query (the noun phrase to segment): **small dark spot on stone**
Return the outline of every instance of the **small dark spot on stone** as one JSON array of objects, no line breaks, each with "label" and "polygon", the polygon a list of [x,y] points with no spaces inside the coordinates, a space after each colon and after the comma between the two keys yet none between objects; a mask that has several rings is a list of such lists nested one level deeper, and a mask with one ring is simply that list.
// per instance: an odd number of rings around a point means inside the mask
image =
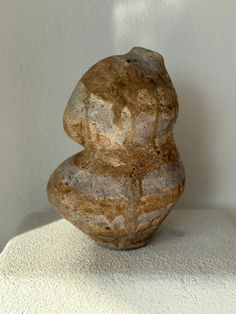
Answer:
[{"label": "small dark spot on stone", "polygon": [[157,154],[160,155],[160,151],[158,150],[157,149]]},{"label": "small dark spot on stone", "polygon": [[105,229],[107,230],[111,230],[110,227],[106,226]]},{"label": "small dark spot on stone", "polygon": [[68,182],[65,182],[65,185],[68,185]]},{"label": "small dark spot on stone", "polygon": [[127,62],[130,63],[132,61],[129,59],[127,59]]}]

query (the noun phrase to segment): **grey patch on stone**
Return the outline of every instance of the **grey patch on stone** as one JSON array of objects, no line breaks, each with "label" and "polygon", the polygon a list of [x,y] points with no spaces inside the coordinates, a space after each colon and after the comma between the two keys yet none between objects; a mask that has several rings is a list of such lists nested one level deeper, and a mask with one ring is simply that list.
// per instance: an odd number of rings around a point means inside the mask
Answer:
[{"label": "grey patch on stone", "polygon": [[159,192],[165,192],[178,186],[179,183],[183,180],[184,176],[184,172],[183,167],[181,162],[175,162],[177,163],[173,163],[161,166],[160,168],[149,173],[145,176],[142,182],[142,185],[143,195],[146,195],[155,194]]},{"label": "grey patch on stone", "polygon": [[176,119],[176,114],[174,113],[172,113],[171,117],[170,115],[166,113],[163,113],[159,115],[158,120],[157,128],[156,133],[156,137],[159,139],[164,137],[168,135],[173,131],[173,127]]},{"label": "grey patch on stone", "polygon": [[131,114],[128,108],[126,107],[124,107],[121,113],[121,117],[122,131],[122,138],[120,140],[121,144],[124,144],[126,141],[129,135],[132,131]]},{"label": "grey patch on stone", "polygon": [[[86,216],[80,211],[75,210],[74,208],[69,207],[68,206],[66,210],[67,214],[67,215],[70,219],[72,221],[76,223],[77,223],[77,221],[81,222],[82,223],[86,222]],[[67,197],[66,199],[61,200],[62,204],[64,204],[65,207],[66,205],[67,207],[69,199],[68,201]]]},{"label": "grey patch on stone", "polygon": [[176,94],[174,90],[169,88],[165,86],[157,86],[158,99],[160,104],[160,105],[164,107],[169,105],[168,98],[166,95],[169,94],[174,94],[172,95],[176,97]]},{"label": "grey patch on stone", "polygon": [[[132,130],[131,119],[131,115],[127,107],[123,108],[121,115],[121,127],[119,128],[114,122],[114,113],[112,108],[113,104],[100,98],[96,95],[92,94],[88,97],[86,93],[86,88],[82,82],[80,82],[75,89],[72,95],[66,108],[66,113],[71,113],[74,124],[79,123],[86,121],[89,124],[91,132],[98,133],[107,137],[111,142],[111,144],[122,146],[128,136]],[[85,101],[86,97],[88,102],[87,111],[86,113],[86,108]]]},{"label": "grey patch on stone", "polygon": [[130,61],[137,64],[140,68],[143,71],[150,74],[150,75],[154,75],[158,73],[163,66],[164,68],[164,61],[162,56],[158,53],[139,47],[134,47],[129,53],[122,55],[115,56],[121,59],[129,60]]},{"label": "grey patch on stone", "polygon": [[85,119],[86,115],[85,105],[86,93],[86,89],[83,83],[81,82],[80,81],[74,90],[70,98],[67,106],[66,107],[65,111],[71,112],[73,115],[75,119]]},{"label": "grey patch on stone", "polygon": [[100,99],[96,96],[92,94],[91,94],[89,98],[88,118],[88,122],[92,124],[96,127],[99,132],[103,133],[112,137],[117,136],[117,130],[114,129],[114,122],[113,124],[114,115],[112,109],[112,104],[111,104],[107,102],[104,104],[105,101]]},{"label": "grey patch on stone", "polygon": [[121,177],[114,179],[112,177],[108,176],[99,175],[90,173],[87,169],[81,169],[75,166],[73,162],[73,157],[65,161],[58,169],[62,175],[64,184],[71,186],[78,190],[78,191],[87,195],[91,197],[98,198],[116,197],[117,198],[126,198],[125,178]]},{"label": "grey patch on stone", "polygon": [[154,220],[160,217],[161,213],[159,209],[149,212],[144,213],[138,217],[138,222],[141,223],[150,222],[148,221]]},{"label": "grey patch on stone", "polygon": [[128,108],[124,108],[121,113],[121,129],[115,125],[114,120],[114,113],[112,109],[113,104],[101,99],[95,95],[91,94],[89,99],[88,118],[88,122],[94,126],[99,132],[99,134],[104,135],[110,139],[113,142],[119,145],[122,145],[125,139],[130,131],[131,127],[130,114]]},{"label": "grey patch on stone", "polygon": [[83,212],[79,211],[81,212],[70,212],[70,215],[74,221],[78,221],[81,223],[85,223],[91,225],[102,225],[106,228],[113,229],[116,227],[124,227],[125,221],[124,222],[124,218],[122,215],[118,215],[111,221],[108,220],[106,216],[99,214],[98,215],[86,213],[87,212]]},{"label": "grey patch on stone", "polygon": [[106,226],[112,229],[116,226],[119,226],[124,224],[124,217],[121,215],[116,216],[111,222],[103,215],[89,215],[89,222],[90,224],[101,225],[101,224]]},{"label": "grey patch on stone", "polygon": [[136,146],[140,146],[148,143],[151,142],[153,135],[154,122],[156,118],[156,114],[149,115],[145,114],[141,115],[139,115],[135,120],[135,130],[133,140],[134,145]]}]

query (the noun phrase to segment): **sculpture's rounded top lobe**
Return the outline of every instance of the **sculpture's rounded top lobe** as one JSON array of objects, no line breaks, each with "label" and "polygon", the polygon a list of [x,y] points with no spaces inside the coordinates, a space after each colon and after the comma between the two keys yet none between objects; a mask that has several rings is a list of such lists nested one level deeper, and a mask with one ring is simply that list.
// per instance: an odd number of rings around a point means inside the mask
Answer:
[{"label": "sculpture's rounded top lobe", "polygon": [[68,135],[83,145],[92,141],[101,144],[103,147],[107,137],[108,141],[107,145],[123,147],[127,144],[132,146],[145,144],[151,141],[150,134],[156,135],[157,121],[162,115],[165,115],[160,123],[164,124],[166,129],[169,128],[169,121],[173,125],[178,109],[177,97],[169,76],[165,68],[163,57],[158,53],[140,47],[136,47],[126,54],[113,56],[104,59],[95,64],[84,74],[72,95],[66,108],[64,116],[64,123],[65,129]]}]

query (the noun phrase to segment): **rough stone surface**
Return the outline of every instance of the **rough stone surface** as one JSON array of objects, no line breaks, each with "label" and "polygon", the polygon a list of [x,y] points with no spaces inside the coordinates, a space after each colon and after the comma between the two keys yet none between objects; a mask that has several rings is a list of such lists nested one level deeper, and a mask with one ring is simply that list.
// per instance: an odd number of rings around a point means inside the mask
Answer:
[{"label": "rough stone surface", "polygon": [[183,166],[173,139],[173,127],[177,117],[178,109],[177,95],[164,65],[163,57],[158,53],[142,48],[134,48],[125,55],[109,57],[97,63],[84,74],[72,94],[64,113],[64,127],[67,134],[74,140],[84,146],[84,150],[63,162],[53,173],[48,184],[48,197],[55,209],[65,218],[100,244],[114,249],[130,249],[145,245],[159,226],[183,192],[185,179]]}]

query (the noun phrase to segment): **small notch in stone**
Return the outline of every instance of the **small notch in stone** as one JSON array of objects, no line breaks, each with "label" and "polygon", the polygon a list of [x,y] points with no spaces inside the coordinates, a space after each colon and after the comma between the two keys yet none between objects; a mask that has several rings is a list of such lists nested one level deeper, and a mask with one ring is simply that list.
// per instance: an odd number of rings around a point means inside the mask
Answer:
[{"label": "small notch in stone", "polygon": [[155,82],[153,78],[149,78],[149,82],[153,85],[155,85]]}]

